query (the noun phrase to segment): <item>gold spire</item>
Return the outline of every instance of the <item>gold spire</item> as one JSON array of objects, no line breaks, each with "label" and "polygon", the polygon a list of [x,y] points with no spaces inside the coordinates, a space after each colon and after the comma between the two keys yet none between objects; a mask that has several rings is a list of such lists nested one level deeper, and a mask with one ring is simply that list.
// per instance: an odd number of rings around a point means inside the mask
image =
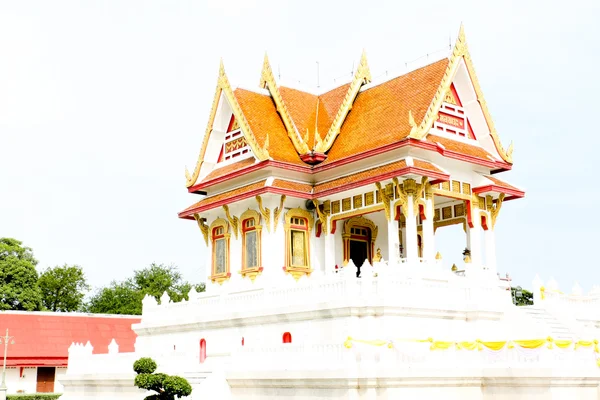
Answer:
[{"label": "gold spire", "polygon": [[371,75],[366,56],[366,52],[363,49],[359,65],[345,97],[341,105],[327,134],[320,144],[316,148],[317,152],[324,153],[330,149],[335,139],[339,133],[342,125],[348,113],[352,107],[352,105],[362,85],[371,81]]},{"label": "gold spire", "polygon": [[291,140],[298,154],[304,154],[309,152],[308,146],[299,133],[296,128],[278,88],[266,53],[265,53],[260,81],[260,87],[268,89],[272,97],[278,112],[283,122],[289,137]]}]

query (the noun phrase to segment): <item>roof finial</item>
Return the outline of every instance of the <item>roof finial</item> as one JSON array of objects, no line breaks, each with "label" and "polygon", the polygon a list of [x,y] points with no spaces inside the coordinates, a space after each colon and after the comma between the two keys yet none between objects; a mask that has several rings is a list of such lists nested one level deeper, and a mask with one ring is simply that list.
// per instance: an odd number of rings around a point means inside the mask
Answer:
[{"label": "roof finial", "polygon": [[272,77],[272,72],[268,57],[267,52],[265,51],[262,70],[259,85],[263,89],[267,87],[267,83],[269,78]]}]

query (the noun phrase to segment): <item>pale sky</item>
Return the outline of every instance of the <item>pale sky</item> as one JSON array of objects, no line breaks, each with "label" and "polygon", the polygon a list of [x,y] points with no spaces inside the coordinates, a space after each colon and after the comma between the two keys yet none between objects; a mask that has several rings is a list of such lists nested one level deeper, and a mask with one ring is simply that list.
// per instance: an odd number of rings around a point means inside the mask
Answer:
[{"label": "pale sky", "polygon": [[[171,0],[107,1],[12,1],[0,1],[0,235],[17,238],[33,249],[40,268],[66,263],[81,265],[94,288],[131,275],[132,271],[156,262],[177,265],[188,281],[204,281],[204,244],[195,222],[179,220],[176,213],[200,198],[185,191],[184,166],[194,169],[212,100],[221,56],[232,85],[257,86],[264,54],[267,50],[274,69],[287,79],[315,85],[318,60],[322,87],[348,78],[364,47],[374,77],[446,47],[463,21],[477,73],[504,147],[514,140],[514,170],[499,177],[526,190],[526,199],[504,203],[497,225],[498,271],[510,273],[518,284],[529,289],[536,272],[546,281],[552,275],[567,292],[576,279],[586,289],[600,282],[600,267],[597,256],[600,213],[596,209],[599,189],[596,183],[599,139],[595,120],[600,81],[598,74],[600,47],[600,1],[410,1],[175,1]],[[438,248],[460,254],[463,238],[453,248],[441,240],[462,233],[460,228],[438,236]]]}]

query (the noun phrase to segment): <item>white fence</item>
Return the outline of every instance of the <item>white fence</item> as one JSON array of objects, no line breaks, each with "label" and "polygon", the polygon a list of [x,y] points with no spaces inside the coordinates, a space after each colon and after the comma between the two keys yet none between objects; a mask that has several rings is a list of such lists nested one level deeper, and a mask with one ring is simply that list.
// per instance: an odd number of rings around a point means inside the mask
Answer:
[{"label": "white fence", "polygon": [[354,269],[347,266],[338,274],[306,278],[302,278],[297,282],[291,280],[287,285],[270,287],[257,284],[244,288],[227,287],[227,282],[219,292],[198,293],[192,292],[189,300],[173,304],[165,292],[159,305],[152,297],[148,296],[143,300],[143,314],[140,326],[164,326],[183,321],[194,322],[201,320],[209,320],[211,316],[232,313],[238,314],[259,309],[263,312],[276,308],[315,305],[322,303],[337,303],[352,306],[371,304],[457,311],[485,310],[489,311],[500,310],[510,303],[510,293],[499,288],[500,283],[497,277],[459,277],[449,271],[419,271],[418,275],[398,268],[362,266],[362,278],[356,279]]}]

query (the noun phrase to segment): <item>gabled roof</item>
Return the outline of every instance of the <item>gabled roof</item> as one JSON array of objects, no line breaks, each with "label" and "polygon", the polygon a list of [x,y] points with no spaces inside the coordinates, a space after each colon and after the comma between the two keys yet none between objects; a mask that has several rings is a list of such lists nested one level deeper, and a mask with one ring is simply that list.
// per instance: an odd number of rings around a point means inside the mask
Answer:
[{"label": "gabled roof", "polygon": [[30,312],[20,312],[2,311],[0,315],[0,327],[9,329],[9,335],[14,337],[14,344],[9,347],[7,365],[14,366],[28,366],[43,365],[66,366],[68,357],[68,349],[73,342],[85,343],[89,340],[93,348],[93,354],[107,353],[109,344],[113,337],[119,346],[119,352],[134,352],[134,344],[137,336],[130,326],[141,321],[140,316],[117,316],[70,313]]},{"label": "gabled roof", "polygon": [[[261,91],[238,89],[232,91],[221,64],[215,99],[200,156],[193,174],[186,173],[188,187],[196,185],[221,92],[224,93],[258,162],[269,160],[306,167],[310,171],[322,168],[333,168],[361,157],[392,150],[397,144],[420,147],[450,157],[488,167],[492,170],[510,170],[512,161],[512,144],[506,152],[500,142],[476,76],[467,46],[463,26],[450,57],[446,58],[382,83],[365,86],[372,79],[364,51],[352,82],[319,95],[277,85],[268,59],[265,54],[260,83]],[[482,144],[429,133],[447,93],[450,89],[459,67],[466,69],[490,135]],[[203,182],[207,182],[225,171],[209,172]],[[233,165],[248,170],[248,162],[231,164],[226,171],[232,171]],[[442,145],[448,152],[440,151]]]},{"label": "gabled roof", "polygon": [[428,106],[436,91],[447,67],[448,60],[444,59],[363,91],[358,94],[352,106],[352,111],[346,118],[339,135],[330,150],[325,164],[369,150],[397,142],[408,137],[411,130],[409,122],[409,110],[417,118],[423,118]]}]

